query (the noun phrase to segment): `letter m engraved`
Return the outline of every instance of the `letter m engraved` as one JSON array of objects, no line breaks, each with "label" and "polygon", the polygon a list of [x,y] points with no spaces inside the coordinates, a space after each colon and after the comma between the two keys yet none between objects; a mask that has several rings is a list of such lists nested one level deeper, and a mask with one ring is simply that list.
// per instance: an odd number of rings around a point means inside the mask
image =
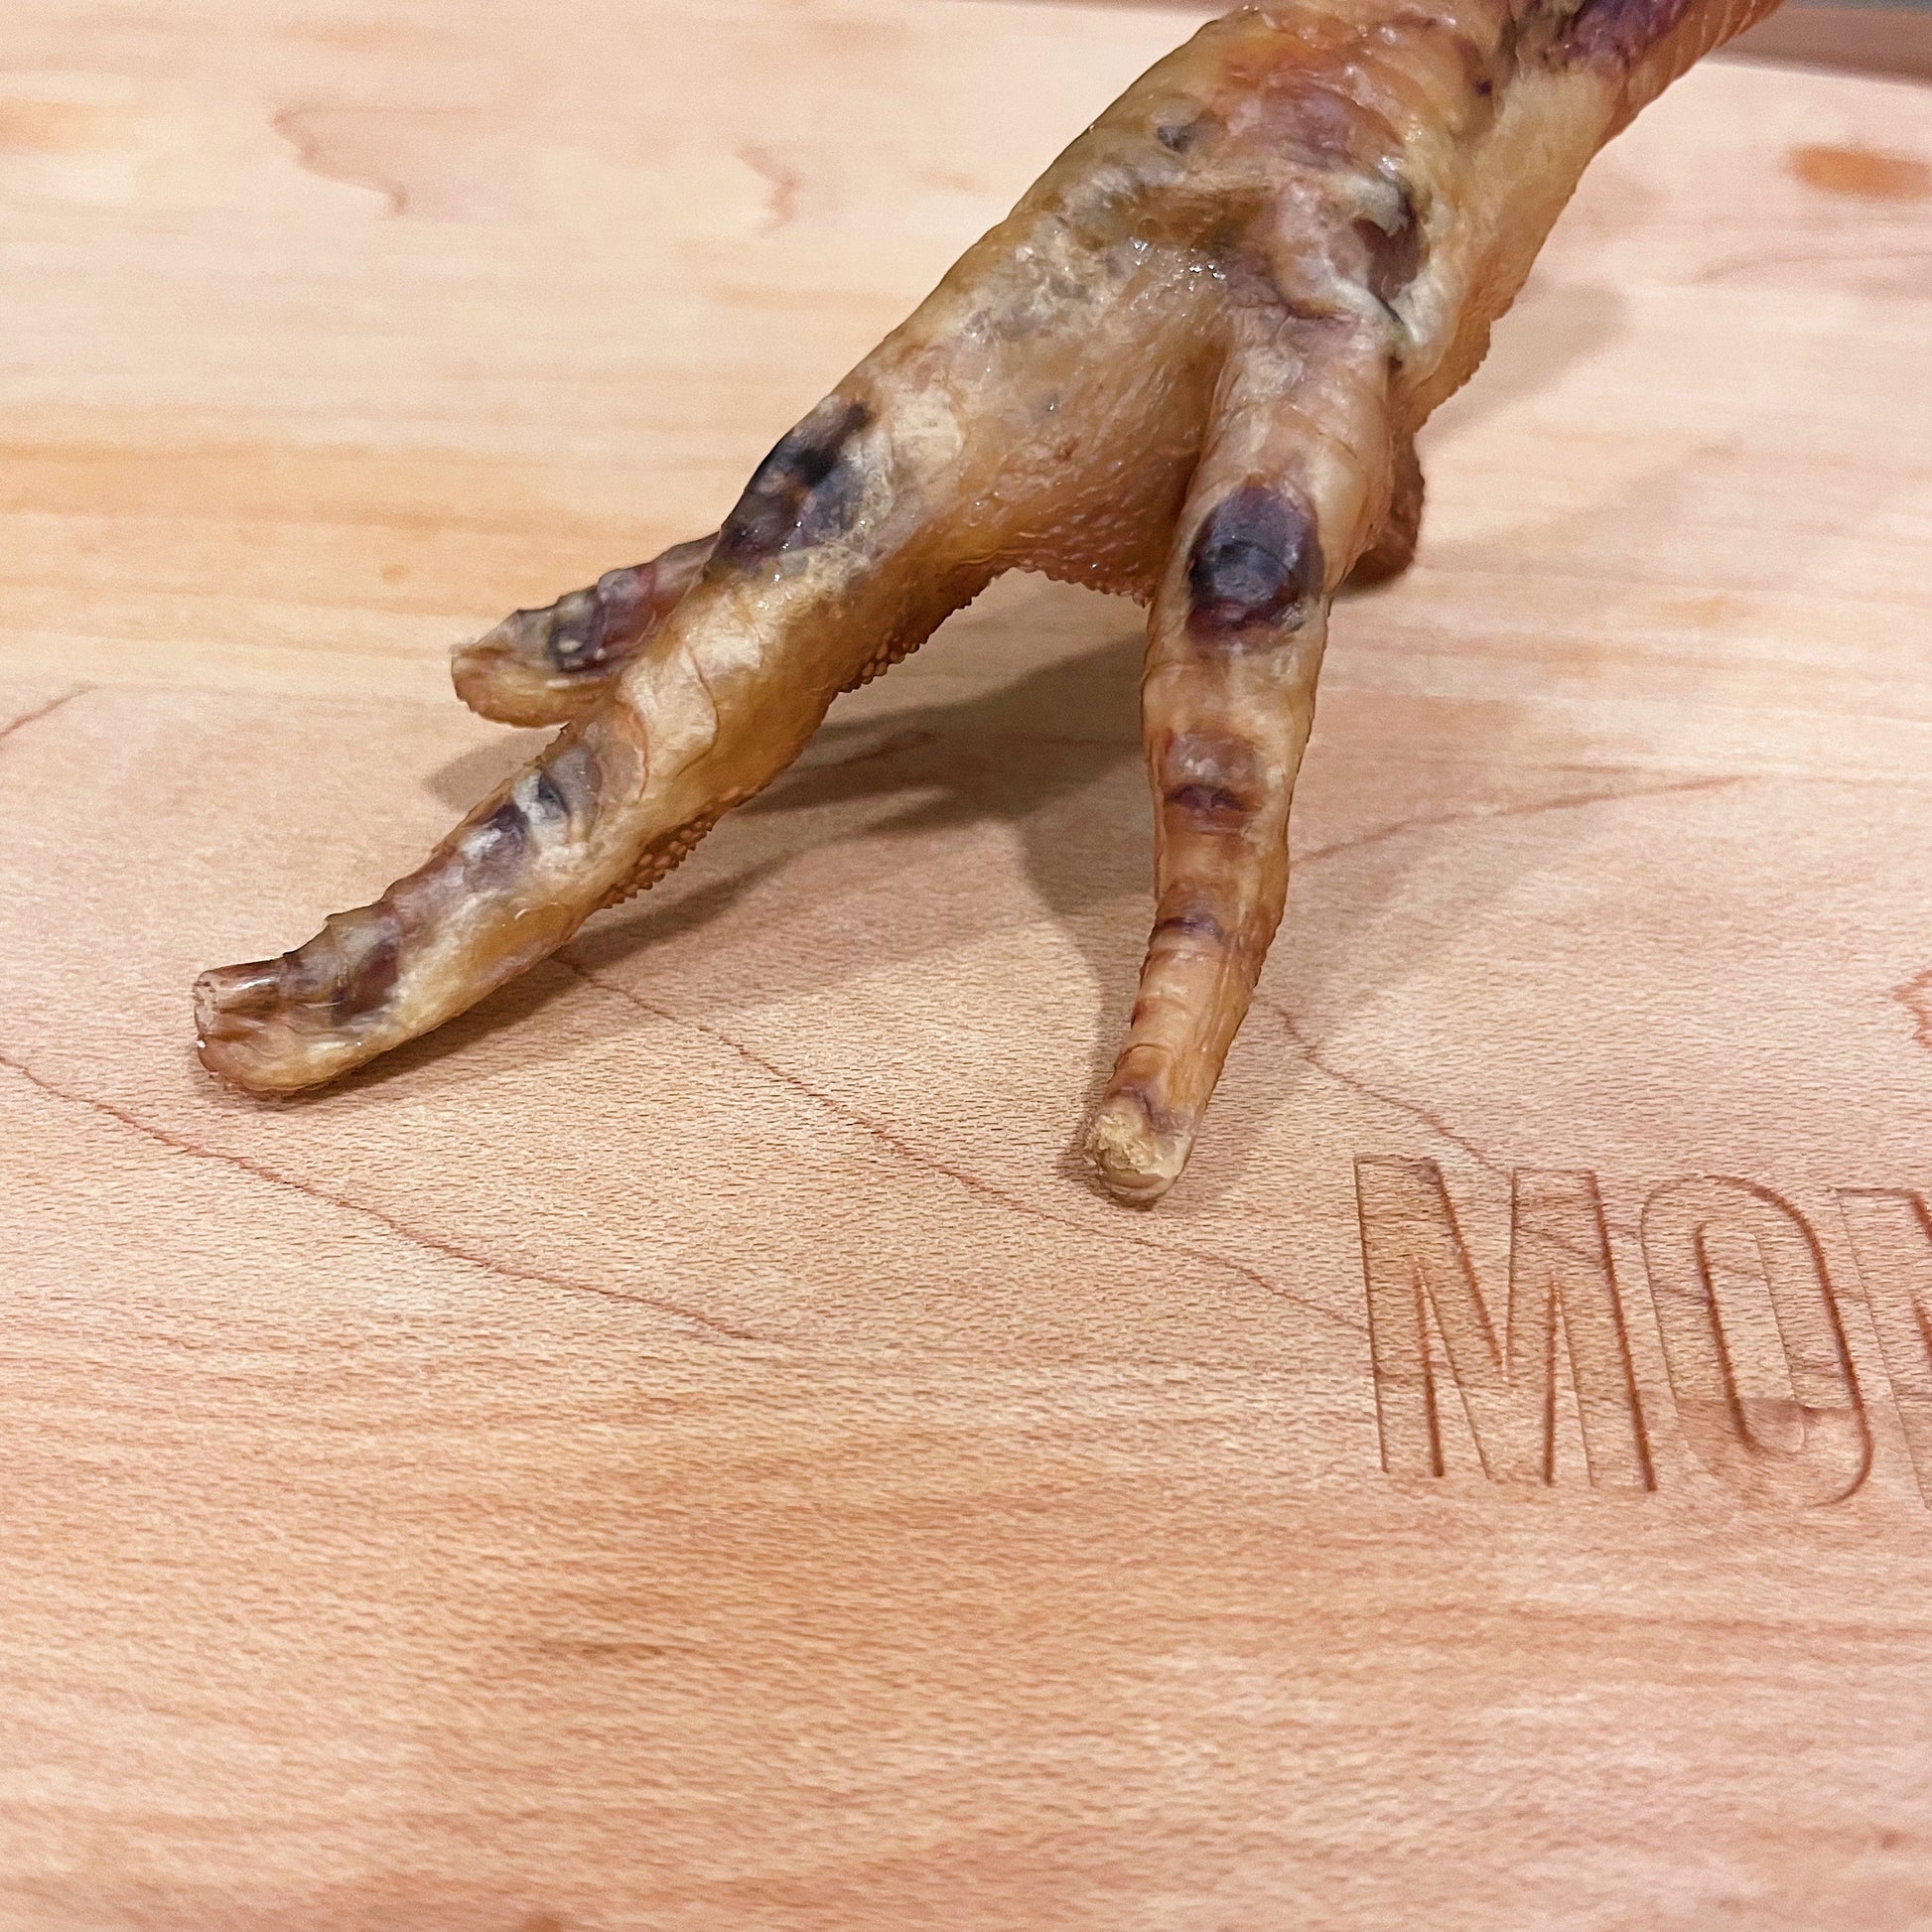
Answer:
[{"label": "letter m engraved", "polygon": [[1437,1164],[1361,1157],[1355,1172],[1383,1467],[1400,1478],[1444,1475],[1446,1431],[1459,1406],[1485,1475],[1496,1481],[1553,1482],[1557,1470],[1563,1363],[1574,1388],[1589,1483],[1604,1489],[1651,1489],[1655,1479],[1595,1179],[1587,1173],[1520,1171],[1513,1176],[1510,1274],[1506,1324],[1500,1345]]}]

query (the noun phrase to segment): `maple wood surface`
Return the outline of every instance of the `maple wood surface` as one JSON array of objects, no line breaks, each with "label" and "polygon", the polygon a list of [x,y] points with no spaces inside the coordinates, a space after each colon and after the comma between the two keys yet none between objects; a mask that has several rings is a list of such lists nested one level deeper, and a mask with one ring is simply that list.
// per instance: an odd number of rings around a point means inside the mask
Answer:
[{"label": "maple wood surface", "polygon": [[1147,931],[1150,824],[1136,735],[1137,612],[1014,579],[835,716],[793,775],[721,828],[685,870],[443,1034],[307,1104],[264,1108],[212,1088],[192,1060],[187,988],[199,967],[279,950],[402,871],[536,741],[471,719],[445,685],[450,642],[717,521],[756,459],[1186,23],[1172,11],[922,0],[14,2],[0,56],[0,1923],[13,1932],[803,1932],[803,1928],[1899,1928],[1932,1923],[1932,1233],[1913,1194],[1932,1178],[1932,92],[1905,83],[1719,64],[1696,72],[1598,160],[1481,374],[1426,435],[1432,508],[1414,573],[1339,612],[1297,816],[1291,910],[1186,1178],[1151,1216],[1097,1197],[1072,1153],[1124,1020]]}]

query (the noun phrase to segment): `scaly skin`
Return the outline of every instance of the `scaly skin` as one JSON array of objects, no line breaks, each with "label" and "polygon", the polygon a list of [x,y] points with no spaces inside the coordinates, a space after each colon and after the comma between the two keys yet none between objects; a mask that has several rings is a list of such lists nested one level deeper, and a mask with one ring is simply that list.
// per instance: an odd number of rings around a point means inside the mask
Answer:
[{"label": "scaly skin", "polygon": [[1310,731],[1330,598],[1349,574],[1386,575],[1408,561],[1421,510],[1415,430],[1470,373],[1590,156],[1677,73],[1770,6],[1749,0],[1306,0],[1227,15],[1152,70],[1063,155],[1014,211],[763,463],[719,534],[505,623],[455,658],[458,690],[485,716],[568,727],[543,758],[477,809],[418,871],[280,960],[207,972],[195,989],[202,1058],[220,1078],[256,1094],[285,1094],[325,1082],[451,1018],[565,941],[592,912],[661,878],[723,813],[771,782],[805,746],[835,695],[888,668],[1005,569],[1030,569],[1151,602],[1144,736],[1157,809],[1157,918],[1126,1042],[1090,1133],[1093,1163],[1119,1199],[1151,1204],[1179,1174],[1284,908],[1290,797]]}]

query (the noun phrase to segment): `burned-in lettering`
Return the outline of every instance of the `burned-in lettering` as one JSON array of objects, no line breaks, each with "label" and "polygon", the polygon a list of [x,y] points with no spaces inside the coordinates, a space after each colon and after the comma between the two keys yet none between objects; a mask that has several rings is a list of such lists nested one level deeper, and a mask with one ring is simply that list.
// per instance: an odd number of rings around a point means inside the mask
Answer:
[{"label": "burned-in lettering", "polygon": [[1549,1484],[1557,1479],[1559,1419],[1555,1379],[1564,1374],[1574,1390],[1588,1484],[1602,1490],[1650,1490],[1657,1483],[1594,1175],[1587,1173],[1519,1172],[1513,1179],[1508,1297],[1499,1325],[1487,1306],[1437,1164],[1365,1155],[1356,1162],[1357,1199],[1383,1466],[1400,1479],[1442,1477],[1450,1469],[1449,1445],[1459,1437],[1491,1480]]}]

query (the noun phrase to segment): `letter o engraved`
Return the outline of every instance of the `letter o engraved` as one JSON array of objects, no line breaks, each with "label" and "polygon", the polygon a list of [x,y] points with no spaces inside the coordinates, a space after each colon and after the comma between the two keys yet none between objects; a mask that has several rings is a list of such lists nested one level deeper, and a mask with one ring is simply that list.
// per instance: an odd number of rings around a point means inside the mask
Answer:
[{"label": "letter o engraved", "polygon": [[[1642,1215],[1642,1240],[1673,1392],[1687,1442],[1705,1468],[1753,1499],[1818,1506],[1840,1501],[1861,1487],[1871,1462],[1870,1433],[1820,1251],[1807,1223],[1779,1196],[1739,1179],[1699,1177],[1670,1182],[1653,1192]],[[1744,1344],[1753,1329],[1775,1338],[1775,1392]],[[1752,1296],[1768,1298],[1769,1324],[1746,1303]]]}]

